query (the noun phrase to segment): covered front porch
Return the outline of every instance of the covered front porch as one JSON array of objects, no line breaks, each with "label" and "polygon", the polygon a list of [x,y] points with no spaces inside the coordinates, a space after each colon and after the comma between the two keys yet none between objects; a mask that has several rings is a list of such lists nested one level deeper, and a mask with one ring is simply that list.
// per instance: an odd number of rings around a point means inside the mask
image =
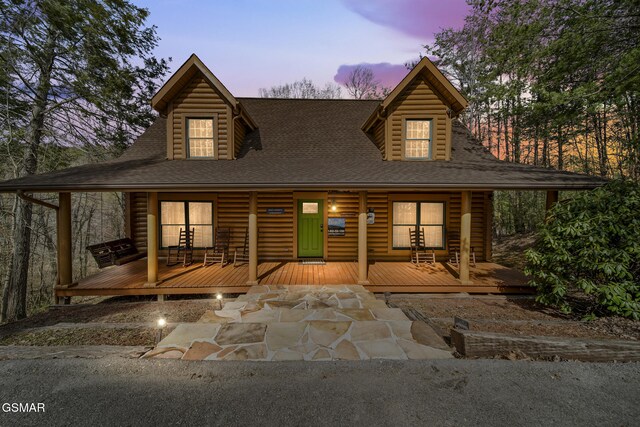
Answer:
[{"label": "covered front porch", "polygon": [[[234,267],[230,264],[225,266],[215,265],[204,267],[200,262],[187,266],[168,266],[163,262],[158,262],[158,281],[150,286],[147,280],[147,259],[141,259],[121,266],[113,266],[80,280],[77,284],[67,287],[56,287],[56,297],[103,295],[153,295],[227,293],[245,293],[249,288],[250,267],[247,263]],[[470,283],[462,285],[453,266],[445,263],[418,267],[408,262],[371,262],[368,266],[368,282],[364,287],[373,292],[422,292],[515,293],[530,292],[526,277],[518,271],[491,262],[481,262],[470,268]],[[342,285],[358,284],[358,262],[328,262],[323,265],[307,265],[293,261],[259,262],[257,269],[257,283],[261,285]]]},{"label": "covered front porch", "polygon": [[[362,191],[332,195],[331,205],[338,205],[338,213],[347,217],[347,240],[329,237],[324,240],[324,255],[346,250],[350,260],[320,258],[327,262],[320,265],[303,264],[296,250],[297,202],[314,197],[324,209],[318,211],[322,216],[320,230],[327,225],[329,198],[328,193],[276,193],[272,195],[252,191],[231,197],[213,194],[217,220],[212,226],[246,225],[246,239],[247,263],[236,266],[230,264],[204,266],[197,261],[186,267],[181,265],[167,266],[160,240],[159,192],[147,192],[144,204],[146,257],[124,265],[110,267],[76,282],[72,281],[70,242],[71,238],[70,193],[60,193],[58,212],[58,254],[59,276],[55,291],[55,298],[96,295],[154,295],[224,293],[244,293],[253,285],[290,285],[359,284],[374,292],[423,292],[514,293],[529,292],[526,277],[518,272],[490,262],[490,242],[476,236],[490,234],[490,215],[483,215],[478,221],[472,219],[472,191],[459,192],[460,201],[457,227],[452,227],[451,235],[459,233],[459,262],[454,265],[444,261],[440,255],[437,263],[415,265],[409,261],[409,250],[403,260],[383,259],[392,251],[390,211],[394,200],[408,197],[429,200],[434,197],[450,200],[453,211],[455,205],[453,196],[440,194],[436,196],[413,194],[398,196]],[[294,254],[273,260],[258,255],[274,255],[288,244]],[[472,255],[471,239],[476,239],[476,248],[485,251],[476,264]],[[372,205],[378,214],[374,224],[367,221]],[[286,214],[281,217],[268,214],[273,205]],[[549,206],[557,200],[557,191],[549,191],[548,199]],[[481,193],[480,204],[475,206],[486,206],[485,194]],[[472,222],[476,231],[472,236]]]}]

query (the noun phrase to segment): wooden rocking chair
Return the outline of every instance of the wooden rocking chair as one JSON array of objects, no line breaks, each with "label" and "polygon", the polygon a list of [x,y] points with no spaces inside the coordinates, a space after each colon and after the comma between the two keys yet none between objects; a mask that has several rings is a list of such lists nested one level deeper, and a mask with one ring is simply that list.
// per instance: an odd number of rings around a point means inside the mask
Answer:
[{"label": "wooden rocking chair", "polygon": [[411,262],[416,265],[425,264],[435,264],[436,260],[434,250],[428,251],[425,245],[424,229],[416,230],[414,227],[410,228],[411,252]]},{"label": "wooden rocking chair", "polygon": [[[460,260],[460,246],[454,246],[450,248],[450,258],[449,262],[459,268]],[[476,261],[475,248],[472,246],[470,249],[470,265],[476,268]],[[460,236],[456,233],[452,233],[450,236],[451,240],[456,240],[460,243]]]},{"label": "wooden rocking chair", "polygon": [[223,266],[225,265],[228,259],[230,236],[230,228],[217,228],[215,235],[214,247],[205,248],[203,266],[206,266],[219,263]]},{"label": "wooden rocking chair", "polygon": [[181,228],[179,232],[179,240],[178,245],[168,247],[167,262],[167,266],[175,265],[181,263],[185,266],[185,267],[193,263],[193,253],[192,244],[194,240],[195,229],[185,230]]},{"label": "wooden rocking chair", "polygon": [[235,267],[241,264],[249,262],[248,241],[248,228],[245,228],[245,233],[243,246],[236,247],[234,254],[234,260],[233,265]]}]

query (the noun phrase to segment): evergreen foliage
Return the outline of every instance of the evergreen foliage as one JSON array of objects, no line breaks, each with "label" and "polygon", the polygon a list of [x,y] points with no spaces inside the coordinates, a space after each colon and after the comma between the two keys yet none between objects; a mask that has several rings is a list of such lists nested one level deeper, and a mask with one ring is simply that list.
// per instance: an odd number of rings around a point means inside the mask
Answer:
[{"label": "evergreen foliage", "polygon": [[640,186],[634,183],[616,180],[599,189],[577,194],[574,198],[556,204],[551,211],[547,222],[541,229],[535,246],[526,252],[527,266],[524,272],[532,277],[531,284],[537,288],[539,302],[557,307],[565,312],[583,311],[590,316],[601,314],[613,314],[640,320]]}]

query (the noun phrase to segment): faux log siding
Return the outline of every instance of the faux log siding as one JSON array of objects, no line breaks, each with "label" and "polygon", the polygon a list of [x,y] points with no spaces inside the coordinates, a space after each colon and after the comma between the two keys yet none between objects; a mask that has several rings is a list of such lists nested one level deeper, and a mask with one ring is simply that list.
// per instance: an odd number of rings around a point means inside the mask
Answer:
[{"label": "faux log siding", "polygon": [[387,193],[368,193],[367,202],[367,208],[373,208],[375,215],[375,223],[367,226],[367,240],[369,257],[373,259],[383,259],[388,257],[388,198]]},{"label": "faux log siding", "polygon": [[130,203],[130,214],[129,218],[130,224],[129,226],[131,237],[140,251],[146,251],[147,247],[147,193],[130,193],[129,201]]},{"label": "faux log siding", "polygon": [[186,138],[183,127],[184,119],[188,117],[190,113],[201,115],[204,113],[211,113],[216,115],[214,122],[214,134],[215,138],[214,143],[217,144],[217,155],[218,159],[227,159],[230,153],[228,149],[228,118],[230,115],[230,108],[225,103],[218,93],[209,85],[201,75],[197,75],[191,81],[176,97],[173,101],[173,153],[174,159],[184,159],[186,156]]},{"label": "faux log siding", "polygon": [[[375,209],[375,224],[367,226],[369,258],[382,260],[401,259],[409,258],[403,254],[389,252],[388,245],[391,238],[388,234],[388,224],[392,219],[388,209],[388,193],[369,193],[367,207]],[[478,261],[485,259],[485,239],[492,236],[487,236],[486,225],[486,209],[491,209],[491,205],[486,203],[488,199],[484,192],[474,192],[472,198],[472,218],[471,245],[475,250]],[[446,207],[449,218],[449,226],[447,230],[447,247],[459,247],[459,242],[461,207],[461,193],[451,193]]]},{"label": "faux log siding", "polygon": [[[257,197],[258,205],[258,251],[259,259],[291,259],[293,255],[293,193],[289,192],[275,192],[271,193],[258,193]],[[284,214],[267,214],[267,208],[279,208],[284,209]]]},{"label": "faux log siding", "polygon": [[[293,194],[284,192],[258,193],[258,252],[260,260],[277,259],[291,259],[293,252]],[[357,258],[357,224],[358,198],[357,193],[328,193],[327,210],[334,199],[338,208],[336,213],[329,211],[329,216],[346,217],[345,237],[328,237],[328,260],[353,260]],[[368,192],[367,207],[375,209],[375,223],[367,227],[367,236],[369,256],[371,260],[407,260],[408,256],[388,252],[388,225],[391,220],[388,210],[388,193]],[[218,227],[228,227],[232,228],[231,256],[235,247],[243,245],[244,231],[248,224],[249,193],[218,193],[215,209],[215,220]],[[487,216],[492,208],[491,201],[488,193],[474,191],[472,199],[472,238],[471,245],[474,249],[478,260],[484,260],[487,246],[491,244],[491,231],[487,226]],[[146,204],[146,193],[131,193],[130,206],[131,236],[140,250],[146,250],[147,243]],[[446,212],[450,217],[447,232],[447,248],[459,246],[461,198],[460,193],[451,193]],[[281,215],[266,214],[266,208],[283,208],[285,213]]]},{"label": "faux log siding", "polygon": [[[472,192],[472,202],[471,206],[472,212],[471,237],[471,246],[474,250],[478,261],[485,259],[485,230],[486,232],[485,201],[486,197],[484,192]],[[452,193],[449,204],[450,218],[450,223],[448,233],[448,247],[459,247],[459,240],[461,216],[461,193]]]},{"label": "faux log siding", "polygon": [[239,118],[234,121],[234,150],[233,157],[236,159],[241,149],[242,143],[245,137],[246,133],[246,129]]},{"label": "faux log siding", "polygon": [[[328,192],[328,198],[327,209],[329,209],[329,218],[334,217],[344,217],[346,223],[344,236],[330,236],[326,233],[328,241],[328,249],[327,260],[353,260],[357,259],[358,234],[358,221],[359,199],[358,193],[334,193]],[[335,201],[337,209],[336,212],[331,211],[331,207],[332,201]]]},{"label": "faux log siding", "polygon": [[230,257],[232,257],[235,249],[242,246],[244,242],[245,231],[248,226],[249,202],[249,197],[248,193],[242,193],[218,193],[214,214],[217,227],[227,227],[231,229],[230,246]]},{"label": "faux log siding", "polygon": [[422,77],[418,77],[407,88],[405,94],[399,97],[391,107],[391,113],[388,119],[390,128],[388,132],[388,139],[387,146],[389,147],[388,160],[402,160],[403,156],[402,150],[403,144],[403,123],[406,118],[427,118],[435,120],[435,127],[432,132],[433,142],[433,160],[444,160],[448,159],[446,141],[446,107],[440,99],[425,82]]},{"label": "faux log siding", "polygon": [[372,134],[373,139],[376,145],[380,150],[384,159],[386,154],[385,133],[385,121],[380,121],[377,126],[373,129]]}]

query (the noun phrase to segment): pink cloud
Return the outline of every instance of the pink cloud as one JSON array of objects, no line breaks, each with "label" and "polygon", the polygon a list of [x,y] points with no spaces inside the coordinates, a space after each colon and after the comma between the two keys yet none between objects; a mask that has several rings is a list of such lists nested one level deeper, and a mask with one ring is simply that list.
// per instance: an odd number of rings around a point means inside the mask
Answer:
[{"label": "pink cloud", "polygon": [[464,18],[468,12],[468,7],[465,0],[342,0],[346,7],[370,21],[383,26],[388,27],[426,42],[433,39],[433,35],[443,28],[460,28],[464,23]]},{"label": "pink cloud", "polygon": [[393,89],[408,73],[410,70],[405,67],[405,65],[398,64],[382,63],[371,64],[367,63],[360,63],[362,64],[344,65],[340,66],[334,78],[335,82],[344,85],[350,73],[359,65],[370,68],[373,72],[376,80],[383,86]]}]

